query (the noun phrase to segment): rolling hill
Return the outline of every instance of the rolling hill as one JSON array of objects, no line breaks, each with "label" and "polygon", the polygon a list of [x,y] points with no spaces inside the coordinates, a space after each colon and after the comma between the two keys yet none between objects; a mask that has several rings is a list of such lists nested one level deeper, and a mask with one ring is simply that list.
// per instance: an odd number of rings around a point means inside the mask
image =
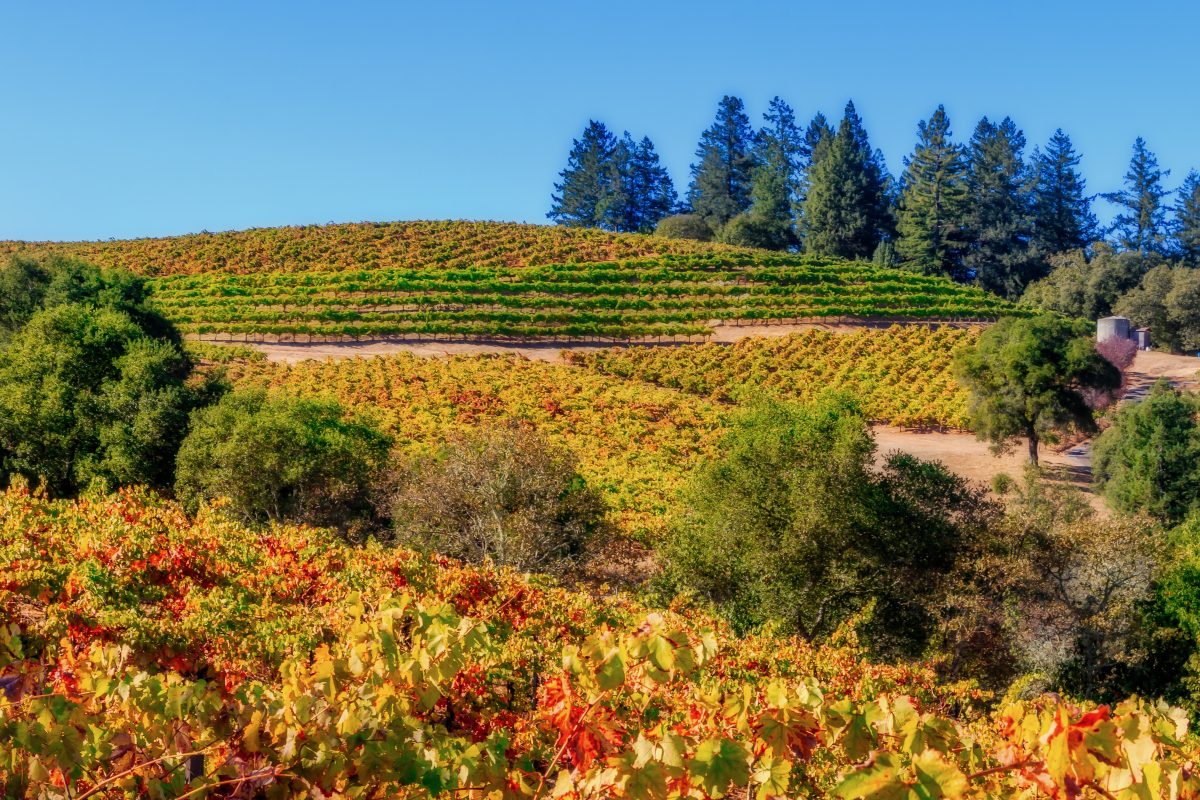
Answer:
[{"label": "rolling hill", "polygon": [[1018,312],[1012,305],[981,290],[937,278],[855,262],[731,248],[727,246],[649,236],[520,224],[477,222],[407,222],[273,228],[157,239],[71,243],[0,242],[0,255],[68,256],[149,276],[157,305],[190,336],[266,341],[324,341],[365,338],[575,339],[707,336],[713,325],[855,318],[902,320],[981,320]]}]

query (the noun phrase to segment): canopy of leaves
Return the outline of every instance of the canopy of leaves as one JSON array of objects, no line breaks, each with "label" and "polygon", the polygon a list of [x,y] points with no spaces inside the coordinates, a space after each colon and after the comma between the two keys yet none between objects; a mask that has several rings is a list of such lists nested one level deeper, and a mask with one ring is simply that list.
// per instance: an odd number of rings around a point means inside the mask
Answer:
[{"label": "canopy of leaves", "polygon": [[1164,264],[1150,269],[1137,288],[1124,295],[1115,305],[1116,312],[1129,317],[1137,327],[1150,327],[1154,345],[1177,352],[1200,350],[1200,271],[1184,267],[1170,267]]},{"label": "canopy of leaves", "polygon": [[1108,245],[1096,243],[1090,255],[1082,249],[1049,256],[1051,271],[1047,276],[1030,284],[1022,295],[1021,303],[1048,311],[1055,311],[1071,317],[1093,320],[1111,314],[1119,299],[1128,292],[1136,288],[1146,273],[1148,262],[1134,253],[1116,252]]}]

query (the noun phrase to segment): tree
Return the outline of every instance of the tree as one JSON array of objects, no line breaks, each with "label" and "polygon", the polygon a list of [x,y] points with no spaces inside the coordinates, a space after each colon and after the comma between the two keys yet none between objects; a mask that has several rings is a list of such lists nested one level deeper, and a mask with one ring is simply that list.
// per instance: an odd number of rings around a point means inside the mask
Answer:
[{"label": "tree", "polygon": [[626,131],[615,149],[613,159],[616,178],[614,197],[606,227],[619,231],[648,233],[654,230],[658,222],[671,213],[677,203],[677,194],[668,172],[662,165],[650,139],[645,136],[637,143]]},{"label": "tree", "polygon": [[[759,131],[755,142],[756,166],[752,172],[751,207],[746,214],[749,218],[747,228],[755,231],[756,246],[780,250],[794,247],[798,242],[795,230],[795,215],[799,204],[805,153],[805,142],[802,133],[796,124],[793,110],[780,97],[774,97],[764,115],[765,126]],[[725,241],[734,242],[727,233]]]},{"label": "tree", "polygon": [[735,415],[720,446],[721,459],[699,469],[687,492],[688,512],[667,543],[667,584],[674,589],[688,588],[716,606],[741,631],[770,622],[811,639],[821,639],[875,600],[877,618],[871,640],[879,652],[919,650],[929,629],[924,603],[904,588],[918,582],[927,589],[952,567],[962,525],[974,515],[966,507],[980,498],[944,469],[902,455],[889,460],[882,475],[874,470],[874,443],[865,420],[855,405],[833,395],[804,407],[763,399]]},{"label": "tree", "polygon": [[14,256],[0,271],[0,344],[24,326],[37,310],[42,307],[47,288],[50,281],[50,273],[37,261]]},{"label": "tree", "polygon": [[720,102],[715,121],[702,135],[696,153],[696,161],[691,167],[692,180],[688,193],[688,201],[693,211],[705,219],[710,226],[717,229],[738,214],[748,209],[751,203],[752,174],[755,164],[752,148],[753,133],[741,99],[726,95]]},{"label": "tree", "polygon": [[1030,281],[1039,277],[1038,260],[1031,254],[1030,245],[1032,236],[1028,197],[1026,191],[1027,178],[1023,159],[1024,135],[1007,116],[998,126],[984,117],[977,125],[968,148],[969,156],[968,200],[966,219],[968,245],[963,261],[966,272],[983,288],[1006,297],[1016,297]]},{"label": "tree", "polygon": [[1082,249],[1098,238],[1098,222],[1091,208],[1091,200],[1086,194],[1086,183],[1079,170],[1081,158],[1074,149],[1071,139],[1061,129],[1057,128],[1043,152],[1036,153],[1033,160],[1034,182],[1032,195],[1033,239],[1035,247],[1043,253],[1050,254]]},{"label": "tree", "polygon": [[951,142],[950,120],[940,104],[929,120],[918,124],[918,142],[912,156],[906,159],[897,224],[899,237],[896,246],[903,267],[927,274],[948,276],[962,280],[963,231],[967,183],[967,164],[962,148]]},{"label": "tree", "polygon": [[538,434],[522,427],[483,430],[455,437],[436,456],[403,466],[393,480],[396,485],[385,502],[397,540],[406,545],[442,553],[474,564],[493,563],[521,570],[559,573],[576,564],[605,530],[605,507],[598,493],[580,476],[578,462],[571,452],[551,445]]},{"label": "tree", "polygon": [[1104,198],[1122,210],[1115,218],[1110,229],[1122,249],[1137,253],[1144,258],[1156,254],[1165,254],[1167,247],[1167,209],[1164,201],[1168,193],[1162,182],[1171,172],[1159,169],[1155,155],[1147,148],[1144,140],[1139,136],[1134,143],[1134,153],[1125,177],[1125,187],[1122,191],[1105,194]]},{"label": "tree", "polygon": [[1051,313],[1031,318],[1006,318],[984,331],[976,347],[962,354],[955,364],[956,374],[969,391],[968,414],[978,437],[991,442],[999,451],[1007,448],[1015,437],[1027,438],[1029,462],[1037,465],[1039,443],[1056,441],[1059,432],[1071,427],[1087,432],[1095,431],[1095,419],[1083,393],[1088,390],[1106,390],[1120,385],[1120,371],[1096,352],[1088,322],[1065,320]]},{"label": "tree", "polygon": [[192,365],[173,340],[151,337],[128,313],[114,308],[64,303],[37,311],[0,352],[0,454],[5,472],[39,482],[53,495],[70,496],[98,481],[104,488],[135,484],[169,486],[173,471],[175,454],[186,430],[188,414],[201,400],[205,391],[189,389],[185,383]]},{"label": "tree", "polygon": [[865,130],[852,102],[847,105],[838,131],[827,145],[821,145],[809,174],[803,221],[806,250],[818,254],[857,259],[870,259],[881,240],[890,232],[891,222],[888,204],[886,172],[877,153],[871,150]]},{"label": "tree", "polygon": [[667,238],[686,239],[700,241],[712,241],[714,233],[711,227],[697,214],[687,213],[669,216],[662,219],[655,228],[655,235]]},{"label": "tree", "polygon": [[1175,206],[1175,226],[1178,252],[1184,263],[1192,267],[1200,267],[1200,172],[1191,169],[1179,190],[1179,197]]},{"label": "tree", "polygon": [[619,178],[615,157],[619,142],[601,121],[590,120],[580,139],[574,140],[566,168],[560,173],[561,183],[556,183],[550,212],[546,216],[562,226],[577,227],[612,228],[614,216],[619,214],[620,200],[618,196]]},{"label": "tree", "polygon": [[1196,420],[1200,410],[1200,401],[1160,380],[1142,402],[1126,404],[1114,417],[1111,426],[1097,439],[1094,450],[1094,473],[1097,485],[1114,508],[1125,513],[1145,513],[1168,525],[1176,525],[1200,507],[1200,426]]},{"label": "tree", "polygon": [[191,428],[178,453],[175,492],[185,508],[193,513],[201,504],[227,497],[227,509],[234,517],[253,523],[288,521],[351,529],[369,516],[371,486],[387,455],[391,440],[366,421],[348,420],[339,404],[270,394],[262,390],[232,392],[213,405],[192,414]]}]

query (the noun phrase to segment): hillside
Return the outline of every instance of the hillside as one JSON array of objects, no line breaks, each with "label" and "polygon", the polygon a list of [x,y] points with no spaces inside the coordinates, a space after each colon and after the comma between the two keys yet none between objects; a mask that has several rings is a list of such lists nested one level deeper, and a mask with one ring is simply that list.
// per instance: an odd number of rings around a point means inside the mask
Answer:
[{"label": "hillside", "polygon": [[734,249],[725,246],[631,234],[503,223],[418,222],[281,228],[159,239],[82,243],[0,243],[0,254],[66,255],[151,276],[155,303],[188,335],[263,341],[332,341],[363,338],[418,338],[619,339],[708,335],[713,324],[853,318],[918,319],[980,319],[1018,312],[1009,304],[983,291],[941,279],[853,262]]},{"label": "hillside", "polygon": [[653,613],[626,598],[599,601],[504,571],[470,568],[400,550],[350,547],[320,531],[285,526],[257,533],[211,516],[192,521],[171,503],[135,491],[104,499],[50,502],[19,490],[0,495],[0,607],[8,623],[0,628],[0,777],[7,797],[430,797],[740,797],[747,786],[756,797],[1075,797],[1088,786],[1108,797],[1143,797],[1146,782],[1173,786],[1170,796],[1193,797],[1200,779],[1188,765],[1196,755],[1182,718],[1165,708],[1133,699],[1116,707],[1081,707],[1050,698],[986,713],[984,693],[940,681],[929,665],[873,665],[857,650],[852,630],[837,645],[814,647],[795,639],[736,635],[696,609]]}]

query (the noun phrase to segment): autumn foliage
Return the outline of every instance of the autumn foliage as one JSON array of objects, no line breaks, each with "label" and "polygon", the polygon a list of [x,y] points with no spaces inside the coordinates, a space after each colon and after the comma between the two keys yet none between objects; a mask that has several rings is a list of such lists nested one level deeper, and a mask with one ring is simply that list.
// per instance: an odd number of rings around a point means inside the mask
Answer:
[{"label": "autumn foliage", "polygon": [[423,797],[455,794],[476,797],[881,797],[1196,797],[1200,780],[1193,772],[1194,745],[1182,713],[1138,700],[1092,708],[1048,697],[987,713],[986,696],[963,685],[943,685],[923,666],[884,666],[863,659],[848,628],[832,646],[814,648],[796,640],[731,636],[721,625],[694,610],[653,613],[620,596],[600,601],[506,572],[427,560],[405,551],[347,547],[319,531],[285,526],[252,532],[211,514],[192,521],[173,504],[139,493],[52,503],[16,489],[0,497],[0,687],[0,779],[6,797]]}]

